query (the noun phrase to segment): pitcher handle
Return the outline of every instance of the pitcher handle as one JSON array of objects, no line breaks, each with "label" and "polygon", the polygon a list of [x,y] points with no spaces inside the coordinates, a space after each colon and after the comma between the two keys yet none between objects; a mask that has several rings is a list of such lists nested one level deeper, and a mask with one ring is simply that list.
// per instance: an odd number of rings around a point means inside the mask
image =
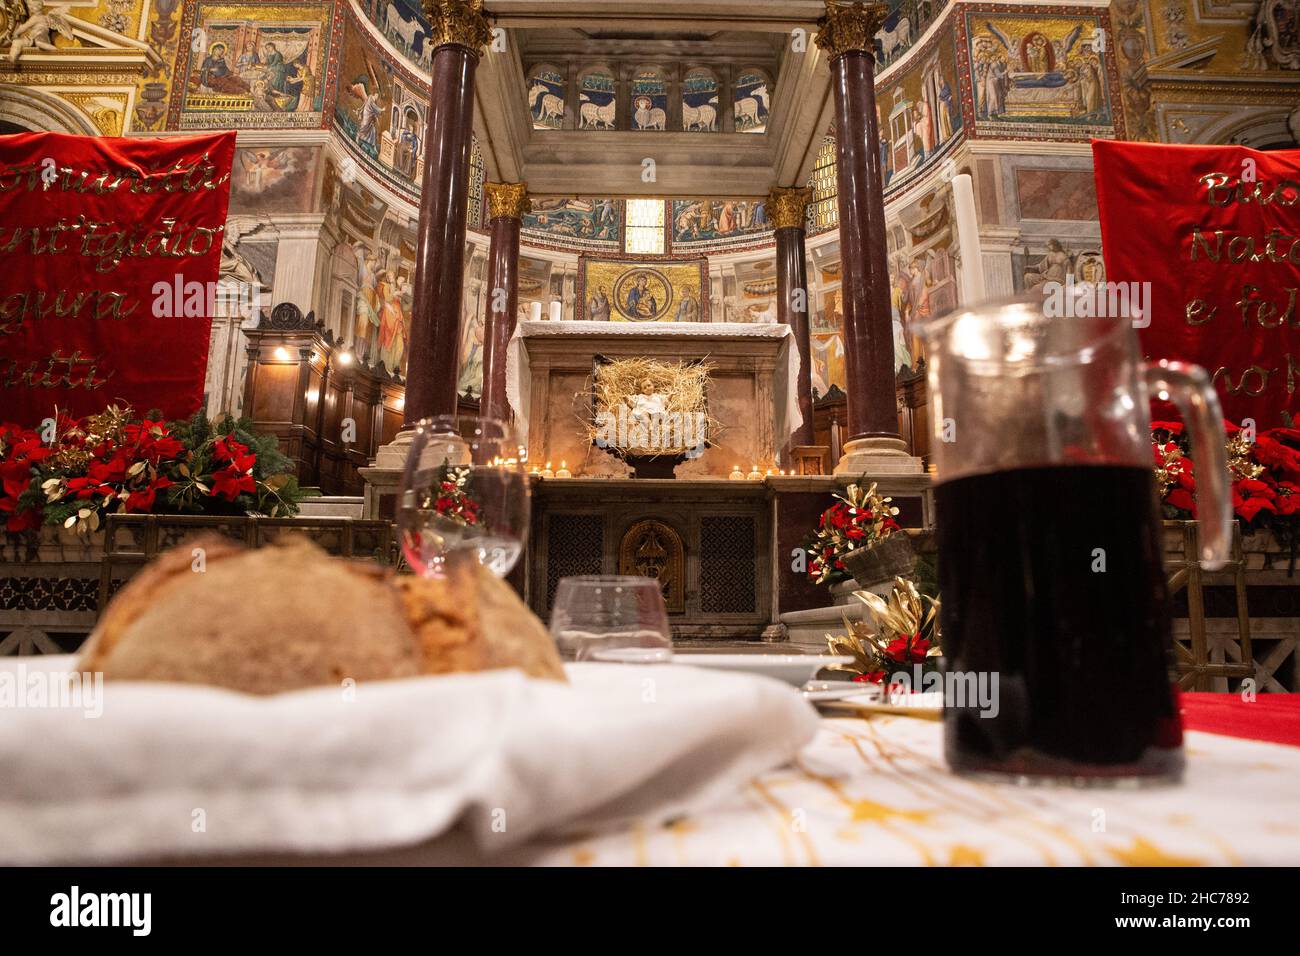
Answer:
[{"label": "pitcher handle", "polygon": [[1226,442],[1221,405],[1209,377],[1201,367],[1184,362],[1161,360],[1155,363],[1144,363],[1144,373],[1149,392],[1162,400],[1171,401],[1178,407],[1189,429],[1192,441],[1192,457],[1195,464],[1195,495],[1199,525],[1200,565],[1206,570],[1218,570],[1229,560],[1233,517],[1231,490],[1227,468]]}]

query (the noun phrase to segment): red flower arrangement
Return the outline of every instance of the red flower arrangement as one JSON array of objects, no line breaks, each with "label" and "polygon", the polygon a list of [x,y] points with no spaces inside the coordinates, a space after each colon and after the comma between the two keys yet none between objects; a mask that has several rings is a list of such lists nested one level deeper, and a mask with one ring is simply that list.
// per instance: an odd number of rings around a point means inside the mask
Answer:
[{"label": "red flower arrangement", "polygon": [[[1224,422],[1234,515],[1244,524],[1246,533],[1268,525],[1289,535],[1294,531],[1294,516],[1300,514],[1300,430],[1292,428],[1275,428],[1252,437],[1250,432],[1230,422]],[[1195,488],[1195,464],[1190,454],[1182,423],[1159,421],[1152,424],[1152,441],[1156,475],[1164,516],[1170,519],[1186,520],[1196,517]]]},{"label": "red flower arrangement", "polygon": [[866,605],[866,617],[851,621],[846,615],[843,619],[845,634],[826,634],[828,653],[836,655],[848,655],[853,659],[851,663],[835,665],[830,669],[852,672],[854,682],[882,683],[887,673],[910,670],[914,665],[922,665],[923,670],[933,669],[942,655],[938,599],[920,593],[914,583],[902,578],[895,578],[888,599],[867,591],[856,591],[853,596]]},{"label": "red flower arrangement", "polygon": [[845,554],[862,547],[867,547],[901,528],[894,519],[899,510],[891,505],[892,498],[877,494],[877,487],[874,483],[864,490],[859,484],[849,485],[843,496],[835,495],[836,502],[820,515],[818,526],[805,548],[811,558],[806,572],[815,583],[833,583],[850,577],[841,560]]},{"label": "red flower arrangement", "polygon": [[294,514],[302,494],[290,472],[291,464],[278,450],[274,437],[252,435],[244,424],[228,417],[215,425],[199,414],[189,421],[168,423],[149,415],[136,420],[130,410],[111,406],[103,412],[78,421],[61,415],[46,424],[47,434],[12,424],[0,424],[0,516],[4,516],[4,529],[11,534],[36,531],[42,524],[56,524],[85,533],[96,531],[108,513],[256,513],[274,516]]}]

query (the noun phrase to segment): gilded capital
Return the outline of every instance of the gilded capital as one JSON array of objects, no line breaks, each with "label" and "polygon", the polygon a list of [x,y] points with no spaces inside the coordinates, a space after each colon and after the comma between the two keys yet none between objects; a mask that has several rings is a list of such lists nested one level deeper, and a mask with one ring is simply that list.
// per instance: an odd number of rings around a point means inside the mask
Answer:
[{"label": "gilded capital", "polygon": [[887,3],[839,2],[835,0],[826,0],[827,15],[819,21],[819,31],[816,37],[816,45],[827,52],[832,58],[850,51],[859,50],[874,55],[874,35],[879,31],[889,14],[890,9]]},{"label": "gilded capital", "polygon": [[527,183],[510,183],[485,182],[484,189],[488,202],[489,220],[500,218],[512,218],[519,219],[531,209],[531,201],[527,194]]},{"label": "gilded capital", "polygon": [[434,48],[447,45],[457,45],[471,50],[477,56],[492,41],[492,29],[483,10],[483,0],[423,0],[423,9],[430,26],[430,34],[424,42]]},{"label": "gilded capital", "polygon": [[807,207],[812,198],[812,188],[806,187],[774,187],[770,190],[766,205],[766,216],[776,229],[791,227],[805,228]]}]

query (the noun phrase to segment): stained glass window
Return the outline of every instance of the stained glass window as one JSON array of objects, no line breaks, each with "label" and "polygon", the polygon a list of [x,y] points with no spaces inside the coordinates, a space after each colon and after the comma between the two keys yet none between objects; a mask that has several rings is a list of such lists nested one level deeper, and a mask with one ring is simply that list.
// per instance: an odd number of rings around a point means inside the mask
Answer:
[{"label": "stained glass window", "polygon": [[836,159],[836,142],[833,136],[828,135],[819,148],[814,163],[814,167],[808,183],[813,188],[812,199],[808,207],[808,228],[810,232],[822,232],[838,226],[837,180]]},{"label": "stained glass window", "polygon": [[661,255],[665,253],[665,201],[660,199],[628,199],[625,205],[625,240],[624,251],[630,254]]},{"label": "stained glass window", "polygon": [[467,220],[468,224],[474,227],[481,227],[483,216],[483,186],[485,179],[485,168],[483,156],[476,137],[472,137],[471,142],[469,191]]}]

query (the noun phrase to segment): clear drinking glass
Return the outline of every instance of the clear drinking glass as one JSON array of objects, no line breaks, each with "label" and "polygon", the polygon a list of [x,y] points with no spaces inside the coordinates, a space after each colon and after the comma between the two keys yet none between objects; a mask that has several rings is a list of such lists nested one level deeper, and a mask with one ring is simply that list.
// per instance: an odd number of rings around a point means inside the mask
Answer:
[{"label": "clear drinking glass", "polygon": [[1228,555],[1231,516],[1221,411],[1208,376],[1196,365],[1142,362],[1132,322],[1124,317],[1047,317],[1041,305],[1027,300],[985,304],[933,319],[924,325],[934,429],[938,560],[945,667],[945,744],[948,763],[959,772],[1094,784],[1179,779],[1182,771],[1181,726],[1176,704],[1170,619],[1150,437],[1149,394],[1177,403],[1194,438],[1203,565],[1220,567]]},{"label": "clear drinking glass", "polygon": [[558,584],[551,615],[551,631],[564,660],[599,660],[632,663],[658,663],[672,660],[671,632],[660,583],[646,576],[575,576],[562,578]]},{"label": "clear drinking glass", "polygon": [[402,549],[410,565],[423,576],[440,576],[457,557],[473,557],[503,578],[516,564],[526,541],[530,514],[530,487],[526,467],[526,450],[510,423],[492,419],[476,419],[439,416],[417,422],[398,504],[397,521]]}]

